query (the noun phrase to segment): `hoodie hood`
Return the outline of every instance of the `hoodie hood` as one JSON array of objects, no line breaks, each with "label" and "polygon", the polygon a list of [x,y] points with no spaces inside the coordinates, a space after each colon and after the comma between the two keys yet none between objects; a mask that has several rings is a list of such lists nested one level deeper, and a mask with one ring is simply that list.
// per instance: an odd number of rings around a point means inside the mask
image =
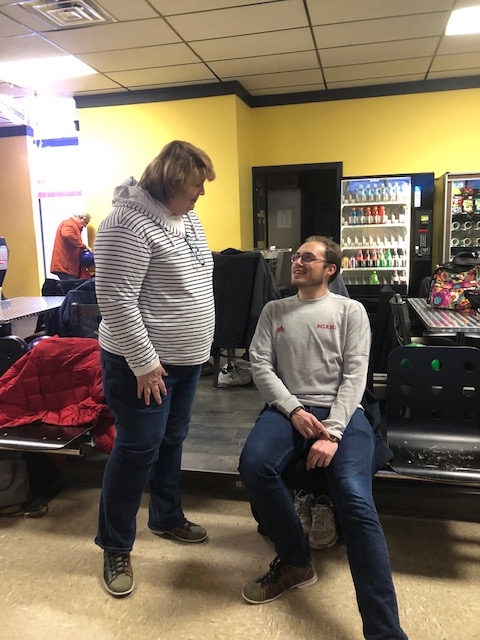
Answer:
[{"label": "hoodie hood", "polygon": [[[125,206],[143,211],[148,215],[160,221],[162,225],[167,227],[173,233],[179,234],[178,227],[172,221],[173,215],[169,209],[161,202],[153,198],[144,188],[139,185],[137,180],[133,177],[129,177],[120,184],[114,191],[112,203],[115,208]],[[190,216],[192,212],[189,212],[183,216],[184,221],[188,220],[192,224]],[[192,230],[196,237],[195,225],[191,224]]]}]

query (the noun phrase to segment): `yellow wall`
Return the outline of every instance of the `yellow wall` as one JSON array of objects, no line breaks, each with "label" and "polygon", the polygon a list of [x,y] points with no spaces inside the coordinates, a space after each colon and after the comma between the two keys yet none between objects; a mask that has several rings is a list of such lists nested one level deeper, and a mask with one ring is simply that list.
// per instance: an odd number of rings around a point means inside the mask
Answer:
[{"label": "yellow wall", "polygon": [[80,113],[80,148],[84,156],[86,209],[92,216],[92,226],[96,226],[110,212],[113,189],[130,175],[139,179],[144,169],[166,143],[174,139],[186,140],[205,150],[211,158],[215,166],[217,177],[215,181],[205,185],[206,195],[197,202],[196,210],[205,228],[211,248],[219,251],[229,246],[240,248],[245,239],[242,235],[242,218],[240,214],[239,153],[237,122],[237,99],[234,95],[169,102],[82,109]]},{"label": "yellow wall", "polygon": [[39,220],[33,199],[31,179],[31,166],[32,138],[24,136],[12,137],[0,138],[0,235],[5,237],[9,250],[9,264],[3,287],[3,292],[6,297],[39,295],[40,290],[38,257],[36,239],[36,225]]},{"label": "yellow wall", "polygon": [[260,108],[254,111],[252,122],[253,157],[256,165],[290,164],[343,161],[344,176],[424,172],[434,172],[437,176],[447,172],[461,172],[480,171],[480,132],[477,126],[480,96],[480,88],[456,91],[407,95]]},{"label": "yellow wall", "polygon": [[[342,161],[344,176],[415,172],[433,172],[438,176],[446,172],[480,172],[480,133],[477,125],[480,88],[454,91],[269,107],[251,109],[235,96],[227,96],[145,104],[80,109],[80,148],[84,158],[84,188],[87,211],[93,215],[89,241],[93,242],[94,230],[111,208],[113,187],[131,174],[137,178],[165,143],[175,138],[185,139],[202,148],[211,156],[217,170],[217,180],[206,185],[206,194],[197,204],[197,211],[204,225],[211,248],[218,251],[228,247],[250,249],[253,243],[251,166],[285,165]],[[0,207],[1,234],[8,235],[9,246],[16,251],[4,290],[9,295],[23,295],[38,286],[32,207],[25,141],[0,138],[0,175],[3,197]],[[442,223],[436,210],[436,234]]]}]

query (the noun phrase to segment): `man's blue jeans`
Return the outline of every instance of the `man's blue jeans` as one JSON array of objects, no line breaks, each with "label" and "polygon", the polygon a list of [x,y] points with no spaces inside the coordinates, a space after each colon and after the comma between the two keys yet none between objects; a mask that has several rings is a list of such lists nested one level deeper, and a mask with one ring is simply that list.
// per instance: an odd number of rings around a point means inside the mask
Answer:
[{"label": "man's blue jeans", "polygon": [[[374,453],[374,432],[362,411],[358,408],[348,425],[333,460],[325,470],[337,513],[341,523],[359,608],[362,617],[364,636],[369,640],[406,640],[406,636],[400,627],[397,603],[393,584],[387,547],[372,495],[372,484]],[[241,456],[239,469],[253,508],[261,525],[274,545],[277,553],[285,563],[301,566],[311,563],[311,555],[289,491],[281,477],[285,469],[305,454],[312,442],[303,438],[295,429],[289,419],[274,408],[266,407],[259,416],[246,442]],[[321,421],[328,417],[329,409],[309,407],[310,411]]]},{"label": "man's blue jeans", "polygon": [[202,366],[164,366],[169,375],[164,378],[167,389],[167,394],[160,405],[153,400],[148,407],[143,398],[137,399],[137,380],[124,358],[101,349],[104,392],[111,412],[115,419],[116,436],[114,447],[107,462],[104,474],[100,504],[98,529],[95,541],[101,548],[111,551],[128,552],[132,550],[136,532],[136,517],[147,483],[150,493],[148,527],[161,531],[173,528],[184,522],[185,518],[181,505],[180,488],[181,459],[183,442],[187,435],[195,393]]}]

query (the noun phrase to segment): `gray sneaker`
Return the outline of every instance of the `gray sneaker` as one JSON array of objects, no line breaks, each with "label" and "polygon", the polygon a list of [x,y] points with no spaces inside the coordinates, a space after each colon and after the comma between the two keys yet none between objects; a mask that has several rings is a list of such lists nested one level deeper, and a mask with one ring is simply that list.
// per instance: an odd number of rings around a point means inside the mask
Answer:
[{"label": "gray sneaker", "polygon": [[219,372],[217,385],[218,387],[241,386],[250,384],[252,381],[252,374],[250,368],[232,364],[224,366]]},{"label": "gray sneaker", "polygon": [[269,602],[281,596],[285,592],[294,588],[304,588],[314,584],[317,580],[317,575],[312,564],[302,567],[284,564],[278,555],[270,565],[269,571],[264,575],[246,584],[242,591],[243,598],[248,602],[254,604],[260,604]]},{"label": "gray sneaker", "polygon": [[330,499],[326,496],[319,496],[315,501],[311,508],[312,520],[312,525],[308,536],[310,549],[320,549],[332,546],[336,543],[338,536],[336,528],[335,519]]},{"label": "gray sneaker", "polygon": [[308,538],[312,524],[312,517],[311,508],[315,499],[312,494],[305,494],[299,491],[294,498],[294,507],[300,521],[305,537]]},{"label": "gray sneaker", "polygon": [[179,541],[193,543],[197,543],[205,541],[208,536],[207,531],[202,527],[187,520],[185,522],[172,529],[166,530],[157,530],[149,527],[153,534],[168,538],[173,538]]},{"label": "gray sneaker", "polygon": [[130,553],[121,553],[104,550],[104,565],[103,578],[105,587],[110,594],[117,597],[125,596],[131,593],[134,587],[133,571],[131,566]]}]

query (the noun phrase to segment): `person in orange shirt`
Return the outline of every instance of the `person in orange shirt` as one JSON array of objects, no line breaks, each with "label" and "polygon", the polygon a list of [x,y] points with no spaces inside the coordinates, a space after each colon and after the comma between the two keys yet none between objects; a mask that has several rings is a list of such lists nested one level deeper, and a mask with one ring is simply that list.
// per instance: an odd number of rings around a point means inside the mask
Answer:
[{"label": "person in orange shirt", "polygon": [[91,251],[91,248],[83,242],[81,235],[82,229],[87,226],[91,218],[90,214],[75,214],[61,223],[57,229],[51,261],[50,272],[58,276],[60,280],[70,280],[80,278],[80,256],[83,250],[87,250]]}]

